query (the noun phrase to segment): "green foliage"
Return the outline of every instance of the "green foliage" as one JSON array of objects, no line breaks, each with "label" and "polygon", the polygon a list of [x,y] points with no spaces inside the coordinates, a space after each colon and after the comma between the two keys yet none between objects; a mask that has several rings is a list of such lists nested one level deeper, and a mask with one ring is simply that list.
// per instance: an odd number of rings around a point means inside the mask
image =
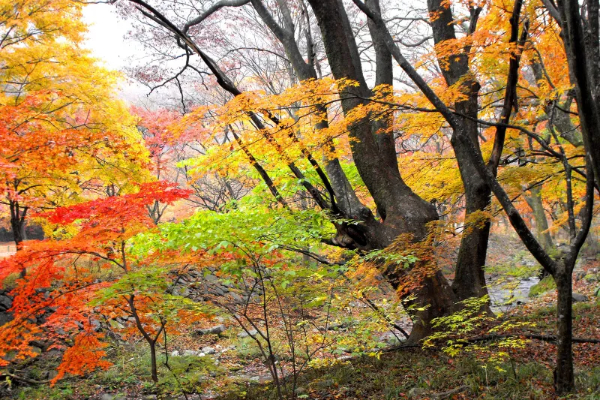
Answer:
[{"label": "green foliage", "polygon": [[508,320],[498,323],[497,318],[486,312],[485,307],[489,300],[487,295],[480,298],[470,298],[461,302],[463,306],[460,310],[450,315],[434,319],[432,325],[437,330],[424,341],[424,348],[433,348],[437,343],[442,343],[442,350],[451,357],[455,357],[464,352],[474,353],[482,362],[483,369],[491,366],[503,372],[502,365],[510,359],[510,351],[524,348],[527,341],[517,337],[508,337],[498,336],[497,340],[481,341],[469,337],[475,334],[479,334],[483,331],[492,336],[508,332],[516,328],[530,327],[535,325],[529,322]]},{"label": "green foliage", "polygon": [[549,291],[556,289],[556,283],[552,276],[546,276],[539,282],[535,285],[530,288],[529,297],[537,297]]}]

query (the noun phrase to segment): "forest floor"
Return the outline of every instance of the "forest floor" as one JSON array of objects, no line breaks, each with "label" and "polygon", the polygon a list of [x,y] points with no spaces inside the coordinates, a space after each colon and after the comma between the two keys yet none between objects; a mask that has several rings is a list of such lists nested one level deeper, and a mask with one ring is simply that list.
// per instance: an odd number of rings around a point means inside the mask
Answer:
[{"label": "forest floor", "polygon": [[[351,400],[370,399],[374,400],[411,399],[555,399],[553,388],[552,369],[554,364],[555,344],[531,339],[524,348],[509,352],[509,360],[488,368],[477,353],[466,353],[452,358],[439,349],[403,348],[383,352],[378,356],[365,356],[353,358],[326,367],[309,369],[299,376],[295,391],[298,399],[346,399]],[[130,353],[107,372],[95,373],[85,379],[72,378],[61,381],[53,388],[39,386],[14,390],[14,399],[89,399],[112,400],[135,399],[186,399],[184,395],[176,393],[177,382],[170,378],[162,382],[158,396],[156,388],[148,382],[148,370],[141,363],[131,362],[137,355]],[[223,369],[206,362],[202,358],[188,359],[184,362],[184,357],[172,357],[178,361],[172,367],[180,381],[205,380],[219,381],[225,389],[220,396],[188,394],[187,399],[252,400],[277,399],[273,382],[232,381]],[[600,344],[575,344],[574,349],[577,393],[567,398],[578,399],[600,399]],[[595,297],[592,301],[575,304],[575,336],[600,338],[600,300]],[[554,330],[554,307],[526,304],[515,313],[517,318],[523,321],[535,321],[537,325],[532,331],[551,335]],[[170,371],[162,370],[162,374],[167,375]],[[285,390],[291,391],[289,383]],[[250,363],[249,359],[241,362]]]},{"label": "forest floor", "polygon": [[[556,348],[553,343],[539,340],[526,340],[521,337],[514,347],[499,349],[496,341],[485,341],[450,356],[440,346],[427,349],[411,347],[389,347],[373,355],[336,355],[299,373],[295,384],[288,378],[281,389],[291,398],[306,399],[390,400],[395,399],[554,399],[553,376]],[[109,370],[93,373],[85,377],[72,377],[59,381],[53,388],[46,385],[21,385],[15,380],[12,387],[0,386],[0,398],[12,399],[101,400],[132,400],[175,399],[262,400],[277,399],[277,390],[259,353],[248,338],[240,337],[237,330],[229,329],[222,335],[196,335],[191,331],[171,343],[168,357],[161,355],[160,383],[154,386],[149,378],[149,358],[144,344],[140,342],[111,346],[108,356],[114,365]],[[524,324],[513,332],[526,334],[555,335],[556,299],[553,289],[535,298],[523,298],[522,293],[507,299],[506,295],[522,289],[524,281],[531,282],[536,267],[524,253],[516,251],[509,260],[499,257],[487,273],[494,289],[510,306],[497,305],[495,311],[506,311],[501,320]],[[600,339],[599,261],[588,259],[576,270],[574,292],[586,297],[574,304],[574,337]],[[600,400],[600,344],[582,343],[574,345],[575,368],[577,393],[563,398]],[[51,370],[55,368],[60,358],[60,352],[50,351],[28,367],[29,379],[42,381],[52,377]],[[484,336],[489,333],[485,331],[471,332],[471,336]],[[168,359],[169,368],[163,364]]]}]

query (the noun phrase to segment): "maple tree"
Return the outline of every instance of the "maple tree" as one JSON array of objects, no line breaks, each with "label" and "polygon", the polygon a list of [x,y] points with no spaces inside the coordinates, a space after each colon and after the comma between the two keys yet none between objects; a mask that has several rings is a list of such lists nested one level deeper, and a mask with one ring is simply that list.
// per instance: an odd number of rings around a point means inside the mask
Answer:
[{"label": "maple tree", "polygon": [[[158,262],[148,265],[129,253],[128,239],[155,226],[145,207],[156,201],[171,203],[186,196],[190,193],[163,182],[141,184],[137,193],[112,196],[57,209],[40,215],[54,226],[55,237],[42,241],[30,241],[26,248],[0,263],[1,281],[14,274],[21,275],[12,291],[14,320],[0,327],[2,367],[6,367],[25,358],[37,355],[31,349],[33,340],[45,341],[48,348],[67,348],[53,383],[62,378],[66,373],[80,374],[110,365],[104,358],[104,333],[96,329],[102,314],[112,319],[124,313],[123,307],[134,318],[133,327],[124,327],[125,334],[138,333],[146,340],[152,352],[152,378],[157,381],[156,344],[161,334],[165,332],[169,318],[177,316],[177,308],[173,307],[164,291],[169,265]],[[20,273],[27,268],[26,276]]]},{"label": "maple tree", "polygon": [[[9,209],[19,253],[0,262],[0,282],[15,281],[12,322],[0,327],[0,358],[6,367],[36,355],[31,344],[45,334],[54,346],[65,349],[57,378],[108,367],[99,316],[128,323],[112,325],[122,338],[142,337],[150,353],[152,381],[158,382],[157,350],[183,325],[203,320],[205,303],[217,306],[243,329],[255,343],[282,399],[286,373],[293,374],[292,396],[296,396],[296,376],[317,354],[325,360],[345,346],[367,352],[374,320],[333,339],[327,332],[331,315],[343,317],[350,298],[362,300],[380,325],[407,337],[410,346],[428,338],[461,341],[447,348],[455,357],[470,332],[484,330],[493,319],[485,272],[491,226],[506,217],[523,244],[557,285],[557,357],[554,382],[558,394],[574,391],[572,300],[574,267],[592,224],[598,169],[596,82],[597,68],[597,4],[528,0],[472,2],[428,0],[425,9],[376,0],[252,0],[203,2],[130,0],[117,2],[121,14],[136,21],[132,35],[157,57],[132,72],[153,93],[172,84],[177,105],[170,108],[126,108],[113,94],[118,75],[99,67],[82,47],[81,3],[53,0],[1,4],[2,101],[0,110],[2,200]],[[197,303],[173,294],[174,282],[190,271],[227,287]],[[22,227],[32,214],[43,223],[51,239],[22,246]],[[398,301],[386,307],[367,296],[390,284]],[[401,305],[412,320],[410,335],[387,313]],[[511,336],[504,340],[516,353],[526,348]],[[285,361],[276,362],[277,351],[285,352]],[[504,361],[502,351],[490,359]],[[166,208],[181,198],[177,208]]]},{"label": "maple tree", "polygon": [[103,186],[112,184],[125,185],[126,176],[131,173],[143,174],[145,154],[136,139],[133,123],[124,105],[113,96],[118,75],[103,68],[81,47],[85,26],[81,21],[81,3],[69,1],[24,2],[3,2],[0,6],[3,11],[0,29],[4,38],[0,46],[0,58],[3,66],[0,76],[4,89],[0,97],[1,140],[3,144],[0,155],[2,185],[0,191],[8,212],[15,241],[19,249],[24,238],[24,227],[28,214],[79,201],[85,191],[96,191]]}]

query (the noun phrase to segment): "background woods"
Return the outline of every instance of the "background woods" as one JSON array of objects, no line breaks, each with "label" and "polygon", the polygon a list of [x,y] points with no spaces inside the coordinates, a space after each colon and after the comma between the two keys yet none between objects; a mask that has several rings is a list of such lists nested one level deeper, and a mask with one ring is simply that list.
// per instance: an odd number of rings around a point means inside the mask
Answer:
[{"label": "background woods", "polygon": [[[600,109],[597,105],[598,3],[565,1],[435,1],[403,5],[381,0],[331,0],[111,1],[106,3],[130,29],[127,38],[145,56],[117,72],[107,70],[86,48],[82,9],[102,6],[69,0],[0,2],[0,59],[1,217],[14,245],[0,251],[0,374],[6,396],[110,396],[115,388],[129,396],[178,394],[206,398],[354,398],[485,397],[514,398],[597,394],[598,369],[587,369],[598,351],[598,231],[597,216]],[[119,89],[133,80],[145,88],[146,99],[119,100]],[[347,365],[390,371],[378,384],[369,373],[354,383]],[[91,376],[109,387],[98,391],[75,376]],[[27,240],[26,230],[37,226],[44,231],[44,240]],[[432,362],[447,364],[447,370],[431,373]]]}]

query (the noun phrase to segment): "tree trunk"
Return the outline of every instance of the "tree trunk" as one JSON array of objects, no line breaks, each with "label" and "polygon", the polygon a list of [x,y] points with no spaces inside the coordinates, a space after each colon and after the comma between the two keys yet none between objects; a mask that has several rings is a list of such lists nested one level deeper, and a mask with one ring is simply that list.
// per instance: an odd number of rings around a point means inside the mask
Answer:
[{"label": "tree trunk", "polygon": [[544,208],[543,207],[540,187],[535,187],[530,190],[531,196],[524,196],[527,203],[532,210],[535,224],[537,238],[545,251],[550,252],[554,247],[553,241],[549,231],[549,227]]},{"label": "tree trunk", "polygon": [[151,365],[151,377],[153,382],[157,383],[158,381],[157,362],[156,347],[156,343],[154,342],[149,342],[150,349]]},{"label": "tree trunk", "polygon": [[[390,135],[377,136],[381,126],[373,123],[368,117],[350,127],[351,148],[352,154],[359,173],[373,198],[382,221],[372,218],[363,218],[364,223],[360,227],[365,240],[356,247],[366,249],[381,249],[390,245],[401,234],[411,234],[416,242],[426,239],[428,232],[427,223],[438,219],[438,215],[433,206],[418,196],[406,185],[400,174],[393,141]],[[341,0],[309,0],[319,25],[328,59],[333,75],[337,79],[350,79],[358,83],[358,87],[348,88],[342,94],[342,108],[346,114],[356,107],[365,104],[372,93],[367,87],[360,64],[356,61],[357,53],[355,40],[349,28],[348,18]],[[411,312],[415,327],[411,334],[411,340],[416,342],[430,332],[430,323],[433,318],[445,315],[454,307],[454,296],[444,276],[438,272],[424,279],[421,289],[416,291],[415,303],[419,305],[430,305],[425,311]],[[393,286],[397,287],[397,280],[404,275],[404,271],[395,271],[390,274],[384,274]],[[393,70],[389,68],[378,73],[378,82],[386,82],[385,74]],[[377,53],[381,60],[392,61],[379,47]]]},{"label": "tree trunk", "polygon": [[[558,330],[557,357],[557,363],[554,377],[557,394],[562,395],[573,391],[575,386],[574,381],[573,361],[572,352],[572,276],[570,272],[566,271],[560,271],[555,277],[557,288],[558,297],[557,304],[557,326]],[[561,265],[561,269],[565,267]]]},{"label": "tree trunk", "polygon": [[[532,210],[535,224],[536,236],[542,247],[546,252],[551,253],[554,246],[552,238],[548,230],[549,227],[544,208],[543,207],[541,195],[541,188],[537,186],[530,190],[531,194],[530,196],[524,196],[527,203]],[[542,267],[539,276],[541,280],[550,274]]]},{"label": "tree trunk", "polygon": [[13,239],[19,252],[21,243],[25,240],[25,222],[18,218],[11,218],[11,227],[13,234]]},{"label": "tree trunk", "polygon": [[[474,224],[469,223],[470,219],[483,217],[477,213],[484,212],[491,202],[491,191],[470,160],[469,153],[470,149],[461,141],[456,139],[458,135],[466,135],[475,143],[480,156],[477,119],[478,113],[478,97],[480,86],[470,71],[468,53],[466,47],[462,53],[450,55],[438,52],[438,58],[442,73],[448,86],[457,86],[465,98],[454,105],[458,115],[459,125],[454,129],[452,143],[459,167],[466,199],[465,228],[462,235],[456,266],[456,272],[452,287],[459,301],[472,297],[482,297],[488,293],[485,280],[484,266],[486,261],[490,224],[486,221],[483,225],[478,221]],[[428,0],[428,9],[431,15],[435,15],[431,23],[435,45],[456,39],[454,18],[449,4],[440,0]],[[470,22],[469,31],[475,31],[478,12],[472,10],[473,15]]]},{"label": "tree trunk", "polygon": [[468,157],[463,154],[467,149],[459,145],[455,145],[455,152],[459,165],[466,197],[465,226],[461,239],[456,266],[455,278],[453,282],[452,287],[459,301],[474,297],[482,297],[488,294],[486,283],[484,267],[486,263],[490,226],[489,220],[483,221],[478,220],[484,217],[477,212],[483,212],[489,207],[491,199],[491,191],[470,163]]},{"label": "tree trunk", "polygon": [[10,201],[10,221],[11,227],[13,234],[13,238],[17,248],[17,251],[19,251],[21,247],[21,243],[26,240],[25,225],[25,221],[28,209],[27,207],[21,207],[17,201]]}]

